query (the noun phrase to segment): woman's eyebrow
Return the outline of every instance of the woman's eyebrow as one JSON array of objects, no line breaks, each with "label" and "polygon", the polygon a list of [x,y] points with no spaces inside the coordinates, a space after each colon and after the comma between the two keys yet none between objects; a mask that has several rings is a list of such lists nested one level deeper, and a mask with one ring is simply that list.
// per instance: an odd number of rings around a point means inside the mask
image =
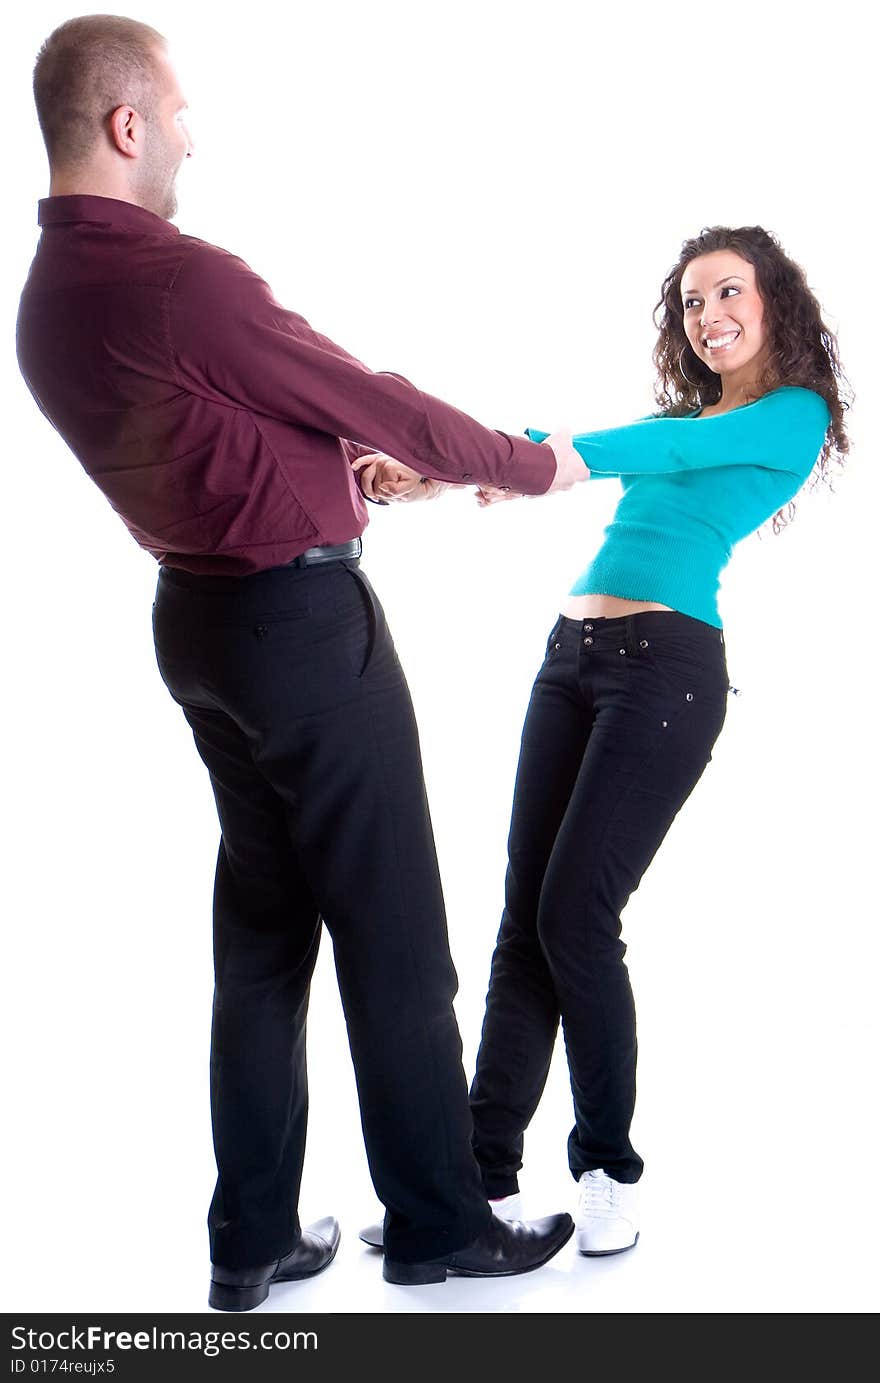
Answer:
[{"label": "woman's eyebrow", "polygon": [[[745,282],[744,278],[742,276],[734,275],[729,275],[719,280],[711,286],[717,287],[726,282],[735,278]],[[698,290],[690,288],[682,289],[683,294],[690,294],[698,292]]]}]

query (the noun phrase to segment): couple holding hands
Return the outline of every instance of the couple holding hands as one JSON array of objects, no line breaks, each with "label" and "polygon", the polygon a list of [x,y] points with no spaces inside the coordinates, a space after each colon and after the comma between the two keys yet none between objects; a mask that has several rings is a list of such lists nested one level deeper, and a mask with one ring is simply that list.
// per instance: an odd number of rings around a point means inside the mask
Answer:
[{"label": "couple holding hands", "polygon": [[[181,90],[161,34],[116,16],[85,16],[65,23],[42,45],[34,90],[50,161],[50,195],[40,203],[41,240],[22,296],[18,325],[19,364],[36,401],[160,570],[152,621],[160,674],[189,724],[211,780],[222,830],[214,886],[215,989],[211,1049],[211,1108],[218,1177],[209,1213],[212,1307],[242,1311],[264,1302],[273,1283],[313,1276],[334,1259],[340,1230],[331,1217],[303,1229],[297,1216],[308,1107],[305,1040],[309,987],[323,925],[332,939],[369,1164],[386,1221],[362,1237],[382,1249],[384,1278],[402,1284],[520,1273],[545,1264],[573,1235],[582,1254],[621,1253],[639,1238],[636,1187],[644,1164],[629,1139],[636,1089],[636,1022],[619,916],[708,761],[725,717],[728,684],[716,589],[734,543],[769,520],[781,525],[807,476],[847,450],[836,346],[801,270],[762,227],[714,227],[685,242],[657,303],[656,413],[625,426],[577,435],[494,432],[396,375],[372,371],[279,303],[243,260],[173,227],[175,174],[191,152]],[[474,1079],[468,1096],[453,1002],[456,986],[412,705],[380,603],[359,562],[368,501],[437,498],[449,484],[476,486],[482,504],[617,478],[623,493],[599,551],[562,602],[529,700],[515,785],[504,903]],[[517,1199],[524,1133],[541,1097],[561,1020],[575,1106],[567,1157],[578,1192],[576,1211],[526,1222]]]}]

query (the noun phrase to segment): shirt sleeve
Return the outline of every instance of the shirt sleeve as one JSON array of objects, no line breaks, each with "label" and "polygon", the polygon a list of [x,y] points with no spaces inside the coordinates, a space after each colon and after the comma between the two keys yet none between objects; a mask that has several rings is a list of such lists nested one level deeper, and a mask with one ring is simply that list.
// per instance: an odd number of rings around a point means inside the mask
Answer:
[{"label": "shirt sleeve", "polygon": [[[787,472],[806,480],[822,447],[831,415],[826,401],[816,392],[798,387],[784,387],[769,393],[750,405],[704,418],[645,417],[625,426],[575,435],[572,443],[596,478],[677,472],[742,464]],[[549,434],[528,428],[530,440],[540,441]]]},{"label": "shirt sleeve", "polygon": [[179,270],[170,295],[170,332],[175,372],[181,386],[273,418],[354,441],[370,450],[382,451],[428,477],[459,483],[483,483],[510,487],[524,494],[544,494],[556,475],[556,460],[551,450],[521,437],[490,429],[394,373],[374,371],[275,301],[267,284],[240,259],[204,242],[197,242]]}]

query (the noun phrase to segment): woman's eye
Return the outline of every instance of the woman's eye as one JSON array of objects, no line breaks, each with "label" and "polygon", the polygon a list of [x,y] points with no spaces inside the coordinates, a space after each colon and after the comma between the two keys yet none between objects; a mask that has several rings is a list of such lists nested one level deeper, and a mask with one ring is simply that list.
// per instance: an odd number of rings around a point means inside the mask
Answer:
[{"label": "woman's eye", "polygon": [[[690,310],[691,307],[699,305],[699,299],[692,297],[684,300],[684,311]],[[724,285],[721,290],[721,296],[729,292],[733,292],[739,294],[741,290],[734,285]]]}]

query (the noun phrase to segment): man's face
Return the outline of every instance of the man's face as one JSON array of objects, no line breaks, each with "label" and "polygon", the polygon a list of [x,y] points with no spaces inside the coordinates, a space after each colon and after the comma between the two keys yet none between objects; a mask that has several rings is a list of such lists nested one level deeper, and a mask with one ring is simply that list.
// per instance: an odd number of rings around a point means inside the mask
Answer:
[{"label": "man's face", "polygon": [[142,206],[167,219],[172,218],[177,209],[175,178],[183,161],[192,154],[192,143],[186,124],[187,105],[175,72],[167,55],[159,50],[157,54],[156,96],[153,114],[147,120],[145,151],[139,163],[137,186],[138,199]]}]

